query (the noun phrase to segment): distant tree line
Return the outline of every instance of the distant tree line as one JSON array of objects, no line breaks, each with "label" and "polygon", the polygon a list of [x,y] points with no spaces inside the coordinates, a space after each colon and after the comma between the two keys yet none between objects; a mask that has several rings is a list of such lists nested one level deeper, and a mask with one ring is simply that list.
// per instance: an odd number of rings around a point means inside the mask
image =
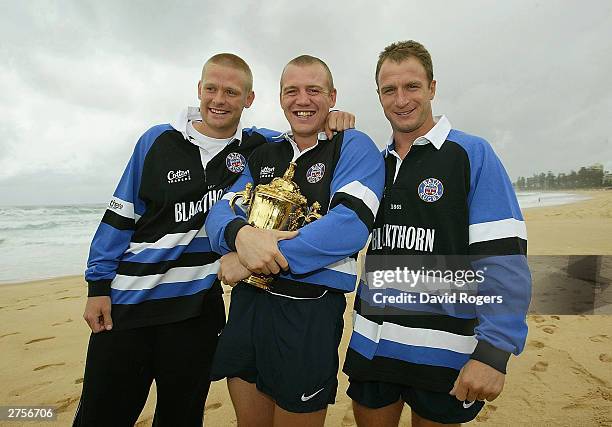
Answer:
[{"label": "distant tree line", "polygon": [[609,171],[604,171],[603,165],[599,164],[586,167],[581,167],[577,172],[573,170],[569,173],[559,173],[556,175],[551,172],[535,174],[531,177],[519,177],[513,185],[519,190],[546,190],[598,188],[607,187],[612,185],[612,175]]}]

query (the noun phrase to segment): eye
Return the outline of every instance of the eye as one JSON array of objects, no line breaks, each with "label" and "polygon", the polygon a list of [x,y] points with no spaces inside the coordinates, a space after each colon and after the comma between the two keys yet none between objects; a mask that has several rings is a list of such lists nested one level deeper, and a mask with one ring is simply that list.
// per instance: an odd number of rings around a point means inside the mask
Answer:
[{"label": "eye", "polygon": [[388,95],[392,94],[394,91],[394,89],[392,88],[384,88],[382,91],[383,94]]},{"label": "eye", "polygon": [[215,90],[215,88],[210,86],[207,86],[204,88],[205,92],[209,93],[213,93]]},{"label": "eye", "polygon": [[296,96],[297,92],[297,90],[295,89],[288,89],[284,91],[284,95],[287,96]]},{"label": "eye", "polygon": [[306,91],[308,95],[312,96],[316,96],[320,94],[321,92],[322,91],[318,88],[308,88]]},{"label": "eye", "polygon": [[236,96],[237,94],[237,92],[233,90],[229,89],[225,92],[229,95],[232,96]]}]

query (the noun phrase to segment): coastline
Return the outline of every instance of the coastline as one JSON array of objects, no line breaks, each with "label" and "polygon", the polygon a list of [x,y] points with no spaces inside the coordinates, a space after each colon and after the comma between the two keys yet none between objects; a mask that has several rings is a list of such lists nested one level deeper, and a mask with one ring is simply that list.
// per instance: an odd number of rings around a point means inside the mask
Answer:
[{"label": "coastline", "polygon": [[[494,426],[517,425],[610,425],[612,409],[612,315],[529,315],[528,322],[530,330],[524,354],[510,360],[505,389],[499,399],[486,405],[473,424],[485,424]],[[0,405],[53,405],[59,410],[56,425],[70,425],[80,395],[88,335],[88,330],[81,316],[86,296],[86,287],[82,276],[66,276],[56,278],[0,285],[0,346],[3,355],[0,373],[0,381],[4,386],[0,393]],[[590,199],[570,204],[530,208],[523,210],[528,230],[530,255],[580,255],[585,254],[612,255],[612,191],[586,191]],[[215,426],[235,425],[235,417],[225,382],[220,381],[212,384],[206,406],[206,425]],[[346,376],[340,372],[336,405],[329,406],[326,426],[354,426],[350,401],[345,393],[348,384]],[[344,334],[339,352],[342,363],[350,335],[353,293],[347,297]],[[154,390],[152,386],[152,392],[137,425],[150,425],[153,412]],[[10,422],[13,426],[51,425],[47,422]],[[405,408],[400,426],[409,426],[409,411]],[[229,305],[229,289],[224,294],[227,309]]]}]

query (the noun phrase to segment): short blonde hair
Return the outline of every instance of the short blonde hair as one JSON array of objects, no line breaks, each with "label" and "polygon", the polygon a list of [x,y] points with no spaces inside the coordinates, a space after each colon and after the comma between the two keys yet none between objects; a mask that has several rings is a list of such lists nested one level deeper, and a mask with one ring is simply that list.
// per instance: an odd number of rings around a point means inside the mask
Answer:
[{"label": "short blonde hair", "polygon": [[333,78],[329,68],[325,62],[319,58],[309,55],[304,54],[297,57],[288,62],[284,68],[281,77],[281,90],[282,88],[282,78],[284,74],[285,70],[289,65],[304,66],[312,65],[317,64],[322,66],[328,78],[328,88],[331,92],[334,88]]},{"label": "short blonde hair", "polygon": [[246,93],[251,92],[253,85],[253,78],[251,70],[247,63],[243,59],[238,56],[234,54],[228,53],[220,53],[213,56],[207,60],[203,67],[202,72],[202,77],[205,72],[208,65],[213,64],[230,67],[244,72],[247,78],[245,87]]}]

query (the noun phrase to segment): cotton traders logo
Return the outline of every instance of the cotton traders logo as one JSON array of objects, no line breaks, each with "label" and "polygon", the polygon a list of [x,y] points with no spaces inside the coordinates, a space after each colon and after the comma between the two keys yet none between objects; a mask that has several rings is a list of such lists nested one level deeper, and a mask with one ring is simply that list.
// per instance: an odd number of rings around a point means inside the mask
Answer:
[{"label": "cotton traders logo", "polygon": [[190,175],[190,170],[182,170],[172,171],[173,170],[169,171],[167,175],[167,179],[170,184],[184,181],[188,181],[191,180]]},{"label": "cotton traders logo", "polygon": [[442,182],[435,178],[429,178],[422,181],[418,187],[418,194],[421,199],[426,202],[431,203],[436,201],[440,199],[443,195],[444,189]]},{"label": "cotton traders logo", "polygon": [[319,182],[323,177],[325,172],[325,165],[322,163],[318,163],[316,164],[311,166],[308,170],[306,176],[308,182],[312,184]]},{"label": "cotton traders logo", "polygon": [[275,167],[265,166],[260,169],[260,178],[273,178],[274,176]]},{"label": "cotton traders logo", "polygon": [[226,165],[229,170],[234,173],[239,173],[243,171],[245,167],[246,161],[244,157],[240,153],[232,152],[227,155],[226,160]]}]

